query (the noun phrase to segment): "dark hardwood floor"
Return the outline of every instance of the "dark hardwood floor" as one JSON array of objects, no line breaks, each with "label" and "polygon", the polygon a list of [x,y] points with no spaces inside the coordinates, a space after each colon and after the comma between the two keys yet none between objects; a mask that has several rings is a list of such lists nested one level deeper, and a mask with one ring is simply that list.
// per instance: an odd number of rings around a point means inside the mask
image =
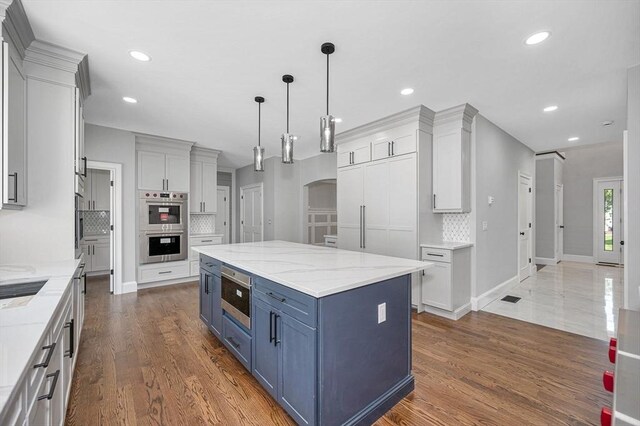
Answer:
[{"label": "dark hardwood floor", "polygon": [[[108,293],[108,280],[101,278],[90,278],[87,284],[86,316],[66,420],[67,425],[206,425],[211,424],[288,425],[295,424],[257,382],[205,327],[198,317],[198,289],[195,283],[144,290],[134,294],[113,296]],[[522,425],[599,424],[600,406],[610,404],[611,396],[603,390],[601,379],[603,370],[610,367],[607,358],[607,343],[482,312],[469,314],[456,322],[425,314],[413,315],[413,369],[416,381],[416,390],[379,420],[375,425]]]}]

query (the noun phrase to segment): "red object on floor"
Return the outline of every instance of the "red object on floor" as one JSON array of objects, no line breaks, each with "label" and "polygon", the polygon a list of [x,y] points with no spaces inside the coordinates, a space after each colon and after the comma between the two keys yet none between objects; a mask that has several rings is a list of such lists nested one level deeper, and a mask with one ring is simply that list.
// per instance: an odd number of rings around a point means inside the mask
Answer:
[{"label": "red object on floor", "polygon": [[610,338],[610,346],[615,347],[617,347],[617,338]]},{"label": "red object on floor", "polygon": [[610,346],[609,349],[608,354],[609,360],[611,363],[615,363],[616,359],[617,346]]},{"label": "red object on floor", "polygon": [[604,426],[611,426],[612,422],[612,416],[611,409],[607,407],[603,407],[601,411],[601,417],[600,415],[601,421],[601,425]]},{"label": "red object on floor", "polygon": [[608,392],[613,392],[614,386],[614,372],[609,371],[605,371],[603,375],[603,383],[605,390],[610,391]]}]

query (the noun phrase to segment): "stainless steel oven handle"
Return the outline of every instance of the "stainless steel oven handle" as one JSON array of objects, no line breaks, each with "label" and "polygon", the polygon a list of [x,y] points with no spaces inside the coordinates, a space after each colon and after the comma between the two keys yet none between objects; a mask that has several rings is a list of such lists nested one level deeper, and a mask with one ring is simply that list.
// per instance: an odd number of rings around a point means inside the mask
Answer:
[{"label": "stainless steel oven handle", "polygon": [[249,285],[224,272],[221,272],[222,277],[226,278],[235,283],[248,290],[250,290],[251,286]]}]

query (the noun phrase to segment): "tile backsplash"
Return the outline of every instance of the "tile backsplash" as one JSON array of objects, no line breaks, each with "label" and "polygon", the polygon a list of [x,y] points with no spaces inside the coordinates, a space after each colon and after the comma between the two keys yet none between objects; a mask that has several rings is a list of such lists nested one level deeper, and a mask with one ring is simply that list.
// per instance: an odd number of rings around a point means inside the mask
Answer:
[{"label": "tile backsplash", "polygon": [[211,234],[215,233],[215,215],[203,214],[198,214],[196,215],[190,215],[190,223],[189,225],[191,234]]},{"label": "tile backsplash", "polygon": [[110,210],[101,210],[97,211],[82,211],[83,219],[84,235],[101,235],[109,233],[110,223]]},{"label": "tile backsplash", "polygon": [[443,215],[443,233],[442,238],[444,242],[466,242],[470,241],[470,213],[448,213]]}]

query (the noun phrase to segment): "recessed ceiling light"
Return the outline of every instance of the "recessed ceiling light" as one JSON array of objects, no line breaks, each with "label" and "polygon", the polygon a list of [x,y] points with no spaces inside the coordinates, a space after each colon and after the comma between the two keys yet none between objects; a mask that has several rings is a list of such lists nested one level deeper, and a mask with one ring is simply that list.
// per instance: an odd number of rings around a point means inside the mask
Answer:
[{"label": "recessed ceiling light", "polygon": [[568,138],[568,141],[572,142],[576,141],[580,139],[579,137],[574,137],[576,136]]},{"label": "recessed ceiling light", "polygon": [[137,99],[130,97],[125,96],[125,97],[122,98],[123,101],[129,103],[134,104],[138,102]]},{"label": "recessed ceiling light", "polygon": [[548,106],[543,109],[544,112],[550,112],[554,111],[558,109],[558,106],[556,105],[550,105],[552,106]]},{"label": "recessed ceiling light", "polygon": [[548,31],[543,31],[534,34],[528,37],[524,42],[528,45],[534,45],[542,42],[547,39],[550,35],[551,33]]},{"label": "recessed ceiling light", "polygon": [[412,94],[414,91],[414,89],[410,88],[406,88],[400,91],[401,94],[406,96]]},{"label": "recessed ceiling light", "polygon": [[333,120],[337,123],[341,123],[343,120],[340,118],[336,118]]},{"label": "recessed ceiling light", "polygon": [[132,51],[129,51],[130,56],[137,60],[145,62],[151,61],[151,57],[147,54],[143,52],[134,50],[130,50]]}]

